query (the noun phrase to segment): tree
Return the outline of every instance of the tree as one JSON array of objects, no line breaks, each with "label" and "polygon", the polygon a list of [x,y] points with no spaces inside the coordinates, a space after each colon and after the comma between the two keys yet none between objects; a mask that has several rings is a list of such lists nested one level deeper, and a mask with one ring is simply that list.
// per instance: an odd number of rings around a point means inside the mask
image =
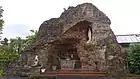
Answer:
[{"label": "tree", "polygon": [[130,73],[136,74],[140,74],[140,44],[136,44],[131,46],[127,49],[127,51],[128,57],[127,55],[128,59],[128,65]]},{"label": "tree", "polygon": [[11,52],[20,54],[22,50],[23,51],[25,49],[26,45],[26,40],[21,38],[22,37],[18,37],[14,39],[10,39],[9,48],[11,51]]},{"label": "tree", "polygon": [[[4,16],[2,14],[4,10],[3,10],[1,6],[0,7],[0,34],[2,34],[3,24],[4,22],[2,18]],[[4,54],[3,46],[2,49],[0,45],[0,58],[4,55],[1,54]],[[2,71],[0,66],[0,76],[2,73]],[[0,39],[1,41],[1,37],[0,35]],[[2,51],[2,52],[1,53],[1,51]],[[1,60],[2,59],[0,59],[0,60]],[[0,65],[1,66],[1,63]]]},{"label": "tree", "polygon": [[12,37],[9,41],[7,38],[3,38],[5,39],[1,41],[0,50],[0,72],[2,68],[2,71],[7,64],[8,66],[8,62],[12,61],[13,59],[19,57],[19,56],[22,52],[23,51],[25,50],[25,46],[26,47],[30,44],[34,42],[36,38],[38,32],[33,30],[30,30],[33,34],[26,37],[26,39],[22,39],[21,37],[13,38]]},{"label": "tree", "polygon": [[[22,39],[21,37],[18,37],[14,39],[10,39],[10,43],[8,44],[9,52],[14,53],[18,53],[19,54],[26,49],[24,48],[26,47],[35,41],[37,35],[37,31],[31,30],[30,30],[33,34],[26,37],[26,39]],[[6,39],[5,38],[5,40],[6,40]]]},{"label": "tree", "polygon": [[37,34],[38,34],[38,31],[36,30],[30,30],[32,34],[33,32],[33,34],[26,37],[26,41],[27,45],[31,44],[31,43],[35,42]]},{"label": "tree", "polygon": [[1,44],[6,45],[8,45],[8,39],[6,38],[5,37],[3,41],[1,41]]},{"label": "tree", "polygon": [[0,34],[2,34],[3,24],[4,22],[2,18],[4,16],[2,14],[4,10],[3,10],[1,6],[0,7]]}]

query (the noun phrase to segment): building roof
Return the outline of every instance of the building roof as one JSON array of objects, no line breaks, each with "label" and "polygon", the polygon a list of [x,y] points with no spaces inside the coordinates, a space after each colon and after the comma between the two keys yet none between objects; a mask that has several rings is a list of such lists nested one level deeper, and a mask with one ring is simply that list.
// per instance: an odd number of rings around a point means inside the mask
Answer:
[{"label": "building roof", "polygon": [[118,43],[136,43],[140,42],[140,34],[128,34],[126,35],[116,35],[116,36]]}]

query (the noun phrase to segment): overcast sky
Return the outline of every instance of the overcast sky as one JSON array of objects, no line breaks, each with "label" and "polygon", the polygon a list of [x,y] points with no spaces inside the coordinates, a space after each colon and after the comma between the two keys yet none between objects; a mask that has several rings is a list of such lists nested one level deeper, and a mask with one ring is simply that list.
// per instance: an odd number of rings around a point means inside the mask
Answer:
[{"label": "overcast sky", "polygon": [[3,36],[10,38],[21,36],[23,37],[29,34],[30,33],[29,30],[31,29],[38,30],[39,27],[42,22],[51,18],[55,18],[59,17],[62,12],[63,12],[63,8],[68,8],[68,6],[75,6],[82,3],[87,2],[93,3],[94,5],[102,11],[110,18],[112,23],[111,26],[112,29],[116,35],[121,34],[140,34],[140,0],[0,0],[0,4],[3,8],[4,9],[3,18],[5,22],[4,27],[3,34],[4,32]]}]

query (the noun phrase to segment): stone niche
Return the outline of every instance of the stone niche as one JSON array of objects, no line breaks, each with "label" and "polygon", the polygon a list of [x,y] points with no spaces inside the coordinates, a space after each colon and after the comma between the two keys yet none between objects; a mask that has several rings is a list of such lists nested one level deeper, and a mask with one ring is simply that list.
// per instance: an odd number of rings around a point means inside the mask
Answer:
[{"label": "stone niche", "polygon": [[126,70],[126,62],[125,55],[124,51],[121,46],[117,43],[116,38],[113,32],[110,27],[111,22],[109,18],[101,11],[91,3],[82,3],[84,4],[80,4],[75,7],[70,7],[66,10],[63,12],[59,18],[53,18],[49,20],[43,22],[40,27],[39,30],[38,34],[36,38],[36,42],[35,42],[27,47],[26,50],[27,58],[26,65],[33,68],[31,65],[35,59],[35,55],[38,55],[38,63],[40,64],[40,68],[46,69],[44,70],[46,71],[51,70],[72,69],[82,69],[94,71],[99,72],[105,72],[109,75],[115,75],[113,76],[120,75],[124,75]]}]

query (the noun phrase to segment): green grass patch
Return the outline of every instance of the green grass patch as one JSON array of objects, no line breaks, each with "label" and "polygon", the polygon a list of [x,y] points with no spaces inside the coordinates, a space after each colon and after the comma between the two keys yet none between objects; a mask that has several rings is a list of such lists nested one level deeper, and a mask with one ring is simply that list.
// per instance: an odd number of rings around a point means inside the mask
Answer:
[{"label": "green grass patch", "polygon": [[1,68],[0,70],[0,76],[4,75],[3,74],[3,70]]}]

